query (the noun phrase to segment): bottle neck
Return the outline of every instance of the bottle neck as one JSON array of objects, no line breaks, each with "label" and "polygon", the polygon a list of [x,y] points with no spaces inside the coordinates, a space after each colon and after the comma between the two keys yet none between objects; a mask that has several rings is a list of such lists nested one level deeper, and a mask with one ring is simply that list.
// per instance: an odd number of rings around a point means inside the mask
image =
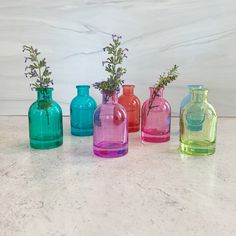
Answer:
[{"label": "bottle neck", "polygon": [[124,85],[122,86],[123,90],[123,95],[129,96],[134,95],[134,87],[136,86],[132,85]]},{"label": "bottle neck", "polygon": [[40,100],[45,100],[49,101],[52,100],[52,94],[53,88],[38,88],[36,89],[37,93],[37,99]]},{"label": "bottle neck", "polygon": [[192,89],[191,93],[192,95],[192,102],[196,103],[200,103],[205,102],[207,101],[208,91],[207,89]]},{"label": "bottle neck", "polygon": [[118,93],[116,90],[111,97],[110,94],[108,94],[104,92],[102,92],[103,99],[102,102],[104,104],[114,104],[118,103]]},{"label": "bottle neck", "polygon": [[155,96],[156,97],[163,97],[163,90],[165,89],[161,88],[157,91],[157,95],[154,88],[155,87],[151,87],[149,88],[150,90],[150,96],[151,98]]},{"label": "bottle neck", "polygon": [[89,96],[89,90],[90,86],[86,85],[78,85],[77,87],[76,85],[77,91],[77,95],[80,96]]}]

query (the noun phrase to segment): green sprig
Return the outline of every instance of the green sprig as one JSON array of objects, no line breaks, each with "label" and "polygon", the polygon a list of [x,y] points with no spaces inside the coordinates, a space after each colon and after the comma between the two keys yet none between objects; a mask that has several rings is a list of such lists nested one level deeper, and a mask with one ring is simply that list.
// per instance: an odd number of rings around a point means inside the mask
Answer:
[{"label": "green sprig", "polygon": [[161,87],[162,88],[163,88],[173,81],[177,79],[178,75],[178,66],[176,65],[174,65],[173,68],[171,68],[166,74],[165,72],[161,75],[160,75],[159,79],[154,86],[155,92],[157,93]]},{"label": "green sprig", "polygon": [[105,66],[105,71],[106,71],[110,74],[107,80],[101,82],[97,82],[93,84],[94,87],[99,90],[105,92],[108,96],[109,97],[113,95],[115,91],[119,90],[120,85],[124,84],[124,80],[121,80],[121,76],[122,76],[126,73],[126,69],[120,66],[123,62],[124,58],[128,57],[127,56],[126,53],[128,50],[127,48],[123,49],[120,47],[121,43],[120,38],[121,40],[121,36],[113,35],[112,36],[112,43],[111,43],[106,47],[102,50],[111,56],[101,63]]},{"label": "green sprig", "polygon": [[25,77],[29,79],[34,81],[30,84],[32,91],[33,89],[42,88],[47,88],[52,85],[53,85],[53,81],[50,77],[51,73],[52,74],[49,70],[49,68],[46,63],[46,59],[44,58],[40,60],[39,58],[40,52],[35,47],[35,49],[31,46],[24,45],[23,47],[23,51],[27,54],[25,57],[25,61],[26,65],[25,70]]},{"label": "green sprig", "polygon": [[165,71],[163,74],[161,74],[158,80],[154,86],[154,92],[152,96],[149,101],[148,107],[148,111],[147,115],[149,114],[150,110],[156,107],[157,106],[153,106],[153,103],[156,96],[159,96],[158,93],[160,89],[165,87],[170,83],[177,79],[178,75],[178,67],[179,66],[175,65],[166,73]]}]

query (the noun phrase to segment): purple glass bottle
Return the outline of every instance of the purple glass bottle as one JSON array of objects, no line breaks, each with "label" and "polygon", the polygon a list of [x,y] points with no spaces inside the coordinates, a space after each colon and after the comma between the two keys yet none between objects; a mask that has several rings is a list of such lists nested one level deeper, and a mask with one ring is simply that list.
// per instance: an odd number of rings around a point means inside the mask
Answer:
[{"label": "purple glass bottle", "polygon": [[93,149],[96,156],[109,158],[116,157],[124,156],[128,151],[128,127],[127,114],[123,106],[118,103],[118,94],[116,91],[113,96],[109,97],[106,93],[103,92],[103,101],[101,105],[97,107],[94,113],[94,117],[93,124],[94,128],[93,145]]},{"label": "purple glass bottle", "polygon": [[163,88],[162,88],[158,91],[157,96],[155,96],[153,87],[151,87],[150,90],[150,98],[143,103],[142,110],[142,118],[141,133],[141,137],[142,141],[158,143],[163,142],[169,141],[170,139],[171,116],[171,109],[170,105],[163,97]]}]

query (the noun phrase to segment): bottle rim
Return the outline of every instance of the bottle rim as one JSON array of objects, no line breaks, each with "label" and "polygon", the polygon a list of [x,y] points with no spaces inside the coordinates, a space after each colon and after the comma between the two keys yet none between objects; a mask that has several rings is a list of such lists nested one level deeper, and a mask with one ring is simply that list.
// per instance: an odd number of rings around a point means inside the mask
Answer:
[{"label": "bottle rim", "polygon": [[90,85],[76,85],[76,88],[84,88],[82,87],[90,88]]},{"label": "bottle rim", "polygon": [[192,90],[190,91],[195,92],[208,92],[208,89],[206,88],[192,88]]},{"label": "bottle rim", "polygon": [[46,88],[37,88],[34,90],[39,91],[47,90],[52,91],[54,89],[52,87],[48,87]]},{"label": "bottle rim", "polygon": [[186,86],[190,89],[197,88],[201,88],[199,89],[204,88],[204,85],[200,84],[189,84]]},{"label": "bottle rim", "polygon": [[[149,89],[154,89],[154,86],[150,86]],[[158,90],[164,90],[164,88],[162,87]]]},{"label": "bottle rim", "polygon": [[125,87],[130,87],[134,88],[136,86],[132,84],[125,84],[121,86],[124,88]]}]

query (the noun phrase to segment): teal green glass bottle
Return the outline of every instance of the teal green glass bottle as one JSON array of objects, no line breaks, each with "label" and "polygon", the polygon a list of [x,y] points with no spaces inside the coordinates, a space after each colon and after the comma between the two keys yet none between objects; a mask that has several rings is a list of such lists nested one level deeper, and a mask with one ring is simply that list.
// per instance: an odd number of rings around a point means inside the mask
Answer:
[{"label": "teal green glass bottle", "polygon": [[36,89],[38,98],[30,107],[28,113],[29,125],[30,147],[37,149],[48,149],[57,147],[63,144],[63,131],[62,116],[62,112],[61,108],[52,98],[52,88],[39,88],[41,89]]},{"label": "teal green glass bottle", "polygon": [[212,105],[208,103],[207,99],[208,91],[206,88],[193,88],[191,91],[191,102],[184,106],[184,107],[180,117],[180,151],[190,155],[201,156],[213,154],[215,151],[216,138],[217,124],[217,116],[215,111]]},{"label": "teal green glass bottle", "polygon": [[88,85],[78,85],[77,87],[76,85],[77,91],[77,95],[72,101],[70,105],[71,128],[71,133],[72,135],[81,136],[89,136],[93,135],[93,114],[96,108],[96,103],[94,99],[89,95],[89,90],[90,86]]}]

